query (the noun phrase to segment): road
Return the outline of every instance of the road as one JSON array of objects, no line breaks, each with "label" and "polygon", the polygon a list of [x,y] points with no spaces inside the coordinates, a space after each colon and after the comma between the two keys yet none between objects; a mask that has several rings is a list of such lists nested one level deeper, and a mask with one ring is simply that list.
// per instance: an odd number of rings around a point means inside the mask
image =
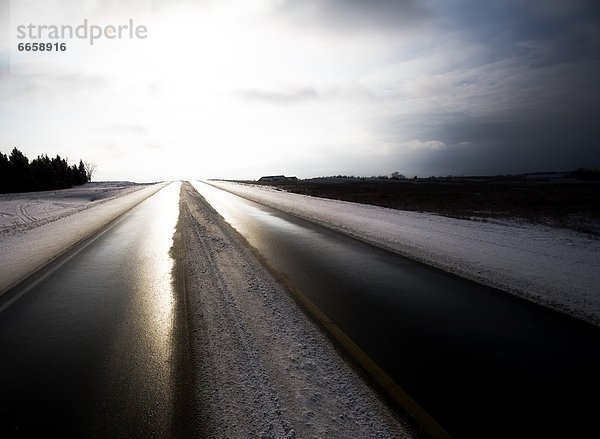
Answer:
[{"label": "road", "polygon": [[[170,255],[179,209],[179,183],[172,184],[157,193],[98,235],[0,301],[0,437],[184,437],[193,429],[217,438],[221,432],[275,432],[323,437],[328,432],[377,432],[385,425],[388,431],[412,432],[410,422],[393,417],[338,359],[294,310],[295,305],[275,282],[266,278],[257,262],[190,191],[185,202],[187,228],[179,233],[180,249],[194,254],[183,263],[190,290],[197,390],[192,410],[188,394],[184,300],[174,291],[172,269],[177,267]],[[461,279],[198,182],[194,184],[201,194],[258,251],[265,262],[310,299],[449,432],[456,437],[579,437],[596,430],[594,397],[600,393],[600,329],[506,294]]]},{"label": "road", "polygon": [[0,437],[122,438],[325,437],[420,437],[420,430],[407,415],[392,410],[350,365],[345,361],[323,333],[298,308],[286,291],[275,281],[234,232],[187,183],[180,199],[180,184],[171,184],[140,204],[114,224],[0,301]]},{"label": "road", "polygon": [[178,362],[177,298],[174,293],[171,276],[173,262],[169,253],[178,216],[179,183],[173,183],[147,199],[98,236],[40,274],[34,283],[22,286],[0,302],[0,437],[167,437],[174,434],[183,435],[175,421],[185,403],[180,400]]},{"label": "road", "polygon": [[485,287],[409,260],[199,182],[193,185],[219,213],[260,253],[267,263],[307,296],[451,434],[456,437],[582,437],[596,430],[597,395],[600,391],[600,329],[494,289]]}]

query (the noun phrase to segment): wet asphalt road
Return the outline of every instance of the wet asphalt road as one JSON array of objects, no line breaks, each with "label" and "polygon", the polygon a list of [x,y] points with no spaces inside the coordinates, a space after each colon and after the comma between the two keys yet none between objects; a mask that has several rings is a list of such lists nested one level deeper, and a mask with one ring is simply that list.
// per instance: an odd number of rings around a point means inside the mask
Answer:
[{"label": "wet asphalt road", "polygon": [[173,422],[177,402],[175,392],[176,384],[174,328],[176,302],[171,281],[172,260],[169,251],[178,215],[179,183],[173,183],[139,205],[106,231],[67,260],[45,273],[46,277],[25,291],[13,291],[10,297],[22,296],[10,305],[6,295],[0,303],[0,430],[0,437],[157,437],[169,437],[174,430]]},{"label": "wet asphalt road", "polygon": [[[596,431],[597,396],[600,392],[600,329],[508,295],[430,268],[290,216],[215,189],[199,186],[210,203],[265,256],[271,266],[282,272],[455,437],[586,437]],[[87,246],[52,270],[10,306],[4,297],[0,305],[0,437],[177,437],[175,421],[178,415],[176,353],[176,300],[171,282],[172,259],[168,256],[178,212],[179,184],[172,184],[145,201]]]},{"label": "wet asphalt road", "polygon": [[350,337],[453,436],[478,438],[553,437],[588,437],[597,431],[598,396],[600,392],[600,329],[502,292],[454,276],[360,242],[329,230],[196,181],[194,185],[212,206],[261,253],[272,267],[281,272]]}]

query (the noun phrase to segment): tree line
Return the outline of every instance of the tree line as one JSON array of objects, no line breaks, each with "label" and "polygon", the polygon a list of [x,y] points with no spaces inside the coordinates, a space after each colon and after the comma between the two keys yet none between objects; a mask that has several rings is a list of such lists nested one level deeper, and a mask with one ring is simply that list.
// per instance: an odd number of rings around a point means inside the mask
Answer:
[{"label": "tree line", "polygon": [[15,147],[9,155],[0,152],[0,193],[37,191],[63,189],[89,182],[95,169],[95,164],[80,160],[78,165],[69,165],[67,160],[62,158],[58,155],[52,159],[45,155],[40,155],[31,161],[20,151]]}]

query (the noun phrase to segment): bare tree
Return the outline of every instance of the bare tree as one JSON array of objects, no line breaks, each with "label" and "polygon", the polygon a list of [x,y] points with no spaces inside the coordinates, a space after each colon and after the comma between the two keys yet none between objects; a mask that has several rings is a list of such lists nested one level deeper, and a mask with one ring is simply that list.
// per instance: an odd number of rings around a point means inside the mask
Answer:
[{"label": "bare tree", "polygon": [[88,182],[92,182],[92,177],[97,167],[96,163],[92,162],[85,161],[84,164]]}]

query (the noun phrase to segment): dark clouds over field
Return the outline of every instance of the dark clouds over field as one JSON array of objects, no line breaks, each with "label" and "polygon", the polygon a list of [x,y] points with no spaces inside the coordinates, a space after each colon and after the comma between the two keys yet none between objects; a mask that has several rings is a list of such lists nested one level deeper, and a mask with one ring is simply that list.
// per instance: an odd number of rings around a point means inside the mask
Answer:
[{"label": "dark clouds over field", "polygon": [[[54,21],[89,19],[102,24],[132,18],[147,25],[149,38],[143,42],[100,42],[96,48],[70,52],[67,65],[57,69],[42,63],[15,64],[11,74],[0,75],[0,147],[19,145],[31,156],[50,149],[72,157],[94,155],[105,178],[128,178],[129,167],[116,165],[111,158],[119,157],[123,163],[143,157],[144,165],[138,179],[190,177],[196,176],[253,178],[266,173],[287,173],[302,176],[339,173],[378,174],[397,170],[406,174],[431,175],[509,173],[600,166],[598,147],[600,124],[595,120],[600,96],[600,2],[579,0],[488,1],[346,0],[167,1],[81,2],[51,0],[55,11],[71,11]],[[18,18],[35,20],[22,10]]]},{"label": "dark clouds over field", "polygon": [[[431,101],[420,112],[393,114],[378,122],[378,129],[390,139],[398,140],[398,167],[409,162],[412,169],[433,173],[487,173],[569,168],[600,165],[600,124],[596,123],[600,93],[600,3],[592,1],[478,1],[474,0],[433,2],[381,0],[373,1],[315,0],[300,3],[288,0],[282,4],[280,12],[291,17],[295,23],[337,34],[383,34],[392,39],[409,39],[415,46],[414,51],[408,50],[412,59],[431,59],[434,69],[420,71],[419,76],[426,83],[418,98]],[[408,154],[401,141],[412,137],[423,140],[435,138],[435,148],[414,148]],[[399,107],[404,100],[412,104],[412,97],[392,82],[387,99],[395,99]],[[405,48],[388,61],[402,63],[405,59]]]}]

